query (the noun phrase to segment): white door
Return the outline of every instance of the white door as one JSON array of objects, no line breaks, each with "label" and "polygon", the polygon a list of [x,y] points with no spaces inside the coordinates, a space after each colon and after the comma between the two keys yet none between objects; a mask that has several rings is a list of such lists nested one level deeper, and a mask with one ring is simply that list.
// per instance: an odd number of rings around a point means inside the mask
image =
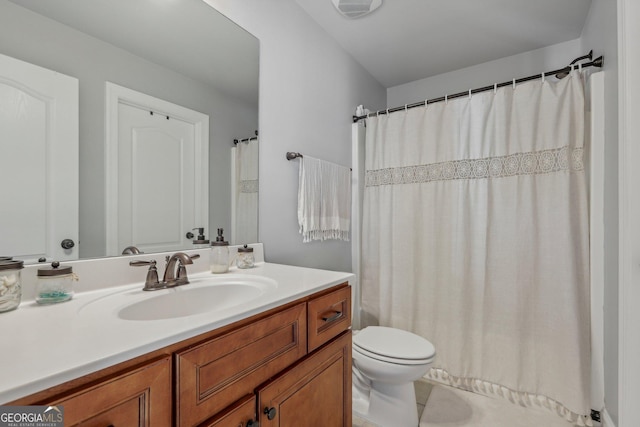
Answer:
[{"label": "white door", "polygon": [[[0,254],[31,262],[45,256],[49,260],[78,259],[78,80],[74,78],[0,54],[0,169],[2,180],[0,195]],[[62,246],[62,242],[66,239],[74,245],[66,250]]]},{"label": "white door", "polygon": [[194,208],[194,136],[193,125],[174,119],[170,119],[133,106],[119,104],[119,168],[120,172],[118,189],[119,201],[119,247],[124,248],[130,245],[134,245],[144,252],[175,251],[186,248],[189,242],[185,234],[195,227]]},{"label": "white door", "polygon": [[[186,236],[193,228],[204,227],[208,233],[208,166],[208,137],[202,142],[201,126],[192,120],[185,120],[179,111],[167,112],[172,109],[183,109],[175,105],[163,105],[161,110],[143,99],[133,102],[120,98],[115,101],[114,111],[118,127],[113,132],[116,156],[115,163],[108,168],[110,174],[115,175],[113,192],[109,194],[108,206],[116,207],[112,212],[116,218],[108,218],[108,223],[114,224],[113,232],[117,239],[109,250],[111,255],[119,255],[127,246],[136,246],[141,252],[177,251],[192,247],[192,240]],[[197,114],[204,117],[208,123],[208,116]]]}]

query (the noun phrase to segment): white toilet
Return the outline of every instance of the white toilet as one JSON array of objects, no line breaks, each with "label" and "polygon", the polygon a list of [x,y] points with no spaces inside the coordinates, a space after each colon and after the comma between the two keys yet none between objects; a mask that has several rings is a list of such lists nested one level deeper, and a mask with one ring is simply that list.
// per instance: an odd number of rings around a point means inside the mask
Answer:
[{"label": "white toilet", "polygon": [[428,340],[407,331],[387,327],[371,326],[354,332],[352,357],[353,361],[353,411],[355,415],[381,427],[417,427],[419,423],[415,392],[413,382],[423,376],[428,370],[435,356],[435,348]]}]

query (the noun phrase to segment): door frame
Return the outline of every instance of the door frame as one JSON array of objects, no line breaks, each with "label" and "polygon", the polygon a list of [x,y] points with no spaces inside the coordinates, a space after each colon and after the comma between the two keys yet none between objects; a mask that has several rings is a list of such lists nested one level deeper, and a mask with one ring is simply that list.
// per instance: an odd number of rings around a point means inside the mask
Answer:
[{"label": "door frame", "polygon": [[640,397],[640,340],[639,336],[640,324],[640,311],[637,306],[640,302],[640,222],[640,195],[636,185],[640,180],[640,171],[637,166],[637,161],[640,157],[640,147],[638,143],[640,136],[640,85],[637,76],[637,71],[640,66],[640,51],[637,44],[640,39],[640,29],[637,24],[640,17],[640,3],[636,0],[618,0],[618,51],[619,163],[619,291],[618,400],[618,427],[627,427],[640,425],[640,413],[637,408]]},{"label": "door frame", "polygon": [[105,90],[105,144],[106,198],[105,202],[106,210],[106,252],[108,256],[120,255],[120,249],[118,245],[118,107],[121,103],[184,121],[194,126],[195,180],[195,224],[209,224],[209,116],[191,109],[106,81]]}]

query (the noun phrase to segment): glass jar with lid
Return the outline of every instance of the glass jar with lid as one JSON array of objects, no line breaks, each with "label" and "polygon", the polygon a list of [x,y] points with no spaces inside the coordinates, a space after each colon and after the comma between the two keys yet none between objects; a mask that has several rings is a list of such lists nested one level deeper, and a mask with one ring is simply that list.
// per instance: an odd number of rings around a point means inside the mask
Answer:
[{"label": "glass jar with lid", "polygon": [[3,258],[10,258],[0,261],[0,312],[10,311],[16,309],[20,303],[22,294],[21,283],[21,271],[23,268],[23,261],[17,260],[12,260],[11,257],[5,257]]},{"label": "glass jar with lid", "polygon": [[62,302],[70,300],[73,296],[73,281],[77,279],[72,270],[72,266],[63,266],[57,261],[52,263],[50,267],[46,267],[38,269],[37,275],[36,302],[40,304],[49,304]]},{"label": "glass jar with lid", "polygon": [[254,249],[246,244],[237,250],[236,262],[236,266],[240,269],[244,269],[253,268],[255,263],[254,252],[253,254]]},{"label": "glass jar with lid", "polygon": [[223,231],[222,227],[217,229],[218,235],[215,241],[211,241],[210,268],[212,273],[216,274],[229,272],[229,242],[224,240]]}]

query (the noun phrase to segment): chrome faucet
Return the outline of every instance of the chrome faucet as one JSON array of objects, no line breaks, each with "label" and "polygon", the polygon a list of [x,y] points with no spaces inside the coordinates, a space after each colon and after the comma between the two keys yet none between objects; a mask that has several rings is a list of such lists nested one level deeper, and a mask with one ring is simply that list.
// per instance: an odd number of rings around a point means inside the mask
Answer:
[{"label": "chrome faucet", "polygon": [[182,285],[189,283],[185,264],[193,264],[192,260],[200,257],[199,253],[191,256],[181,252],[177,252],[171,256],[166,256],[166,265],[162,283],[159,280],[155,260],[145,261],[141,260],[137,261],[131,261],[129,266],[144,266],[148,265],[149,267],[143,290],[148,291],[157,290]]}]

